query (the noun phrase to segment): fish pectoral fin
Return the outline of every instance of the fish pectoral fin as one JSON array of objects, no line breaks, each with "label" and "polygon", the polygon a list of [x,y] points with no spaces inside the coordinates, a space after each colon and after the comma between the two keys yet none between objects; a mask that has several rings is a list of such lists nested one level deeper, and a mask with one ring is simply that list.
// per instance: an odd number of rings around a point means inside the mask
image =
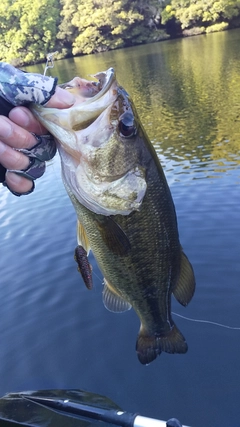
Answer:
[{"label": "fish pectoral fin", "polygon": [[142,325],[140,329],[136,345],[136,349],[139,361],[143,364],[146,365],[152,362],[163,351],[171,354],[176,353],[183,354],[187,352],[188,348],[187,344],[185,339],[173,321],[172,323],[171,329],[169,332],[162,335],[150,334],[146,331]]},{"label": "fish pectoral fin", "polygon": [[85,249],[82,246],[78,245],[75,250],[75,253],[74,258],[78,265],[78,270],[80,273],[87,288],[87,289],[91,290],[93,288],[92,275],[92,268],[88,260],[87,253]]},{"label": "fish pectoral fin", "polygon": [[195,291],[195,278],[192,266],[184,252],[182,250],[181,256],[181,260],[180,273],[178,281],[175,288],[174,287],[173,293],[178,302],[184,306],[185,306],[189,303],[193,296]]},{"label": "fish pectoral fin", "polygon": [[83,226],[78,219],[77,224],[77,235],[78,245],[83,247],[87,253],[88,256],[90,249],[90,244],[88,239],[87,234],[84,227]]},{"label": "fish pectoral fin", "polygon": [[131,309],[131,304],[129,303],[125,300],[117,293],[115,289],[113,289],[109,283],[104,279],[103,299],[104,306],[110,311],[113,312],[119,313],[127,311]]},{"label": "fish pectoral fin", "polygon": [[112,253],[120,256],[124,256],[128,254],[131,248],[131,246],[128,238],[120,226],[110,217],[106,217],[95,219],[96,226],[100,232],[102,238],[106,245]]}]

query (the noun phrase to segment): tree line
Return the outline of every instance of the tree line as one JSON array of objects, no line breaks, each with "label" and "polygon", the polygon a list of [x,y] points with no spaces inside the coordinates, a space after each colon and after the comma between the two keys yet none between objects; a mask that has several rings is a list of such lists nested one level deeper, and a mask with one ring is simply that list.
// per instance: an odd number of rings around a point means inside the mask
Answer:
[{"label": "tree line", "polygon": [[88,54],[162,40],[172,37],[185,36],[226,29],[240,26],[240,0],[135,0],[6,0],[2,0],[0,4],[0,60],[12,63],[17,66],[45,61],[46,53],[58,51],[57,58]]}]

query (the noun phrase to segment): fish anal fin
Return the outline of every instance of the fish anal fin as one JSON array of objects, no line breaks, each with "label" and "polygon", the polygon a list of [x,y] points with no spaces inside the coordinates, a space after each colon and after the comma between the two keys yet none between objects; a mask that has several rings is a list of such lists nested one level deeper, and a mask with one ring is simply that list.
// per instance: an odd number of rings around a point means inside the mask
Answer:
[{"label": "fish anal fin", "polygon": [[77,235],[78,245],[84,248],[88,255],[90,250],[90,246],[88,238],[85,230],[83,226],[78,219],[77,224]]},{"label": "fish anal fin", "polygon": [[184,252],[182,250],[181,255],[181,260],[180,273],[178,281],[175,288],[174,287],[173,293],[178,302],[184,306],[185,306],[189,303],[193,296],[195,291],[195,278],[192,266]]},{"label": "fish anal fin", "polygon": [[87,253],[85,249],[82,246],[78,245],[75,250],[74,258],[78,265],[78,270],[80,273],[87,288],[87,289],[91,290],[93,288],[92,275],[92,268],[88,260]]},{"label": "fish anal fin", "polygon": [[139,361],[143,364],[147,365],[157,358],[157,356],[161,354],[162,351],[173,354],[176,353],[183,354],[187,352],[188,348],[187,344],[184,337],[178,329],[176,325],[173,322],[171,329],[168,333],[161,335],[154,334],[152,335],[147,333],[142,326],[141,326],[136,345],[136,349]]},{"label": "fish anal fin", "polygon": [[104,278],[104,287],[102,297],[103,295],[103,301],[104,305],[109,311],[119,313],[127,311],[131,309],[131,304],[125,300],[117,293],[115,289],[113,289],[109,283]]},{"label": "fish anal fin", "polygon": [[103,240],[111,252],[115,254],[120,256],[124,256],[128,254],[131,248],[131,246],[128,238],[122,229],[111,217],[106,217],[102,218],[98,217],[100,218],[94,220]]}]

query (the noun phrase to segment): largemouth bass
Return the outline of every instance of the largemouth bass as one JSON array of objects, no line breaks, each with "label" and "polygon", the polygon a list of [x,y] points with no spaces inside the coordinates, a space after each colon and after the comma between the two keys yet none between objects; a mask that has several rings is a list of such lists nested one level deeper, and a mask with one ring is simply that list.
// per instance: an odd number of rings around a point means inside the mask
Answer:
[{"label": "largemouth bass", "polygon": [[86,286],[91,289],[91,268],[86,257],[91,249],[104,277],[103,301],[107,309],[116,312],[122,312],[133,307],[141,322],[136,349],[141,364],[149,364],[163,351],[169,353],[186,353],[187,343],[172,319],[171,312],[171,297],[172,293],[183,306],[187,305],[195,291],[195,280],[192,267],[180,245],[174,203],[165,177],[157,155],[142,126],[132,101],[127,93],[117,82],[114,70],[110,69],[95,75],[97,82],[89,81],[77,77],[62,87],[76,94],[76,102],[71,108],[63,110],[34,106],[32,110],[38,119],[57,139],[61,161],[63,182],[76,211],[78,220],[78,246],[75,255]]}]

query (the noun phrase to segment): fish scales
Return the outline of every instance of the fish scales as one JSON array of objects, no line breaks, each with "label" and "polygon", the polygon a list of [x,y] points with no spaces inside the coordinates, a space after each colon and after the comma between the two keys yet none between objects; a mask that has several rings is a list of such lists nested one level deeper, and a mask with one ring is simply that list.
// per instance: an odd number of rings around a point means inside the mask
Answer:
[{"label": "fish scales", "polygon": [[[175,211],[163,174],[158,172],[156,165],[152,160],[151,154],[147,152],[142,156],[144,162],[151,162],[147,179],[148,187],[140,212],[136,211],[127,216],[119,215],[113,216],[114,220],[121,228],[129,240],[131,247],[130,253],[123,256],[115,255],[102,238],[101,232],[96,227],[95,222],[98,216],[77,203],[75,196],[67,189],[76,209],[78,217],[87,232],[91,249],[107,282],[114,285],[119,294],[132,305],[144,326],[153,336],[157,335],[162,336],[170,332],[173,325],[171,314],[171,295],[179,273],[179,262],[181,251],[178,235]],[[161,282],[169,285],[160,287]]]},{"label": "fish scales", "polygon": [[[164,351],[170,353],[186,353],[187,343],[173,321],[171,315],[171,297],[173,293],[182,305],[186,305],[192,298],[195,287],[195,280],[192,268],[180,245],[175,209],[168,185],[156,153],[141,124],[133,103],[123,88],[117,84],[114,73],[108,70],[103,80],[104,73],[100,73],[101,78],[99,92],[89,100],[84,111],[84,124],[88,113],[94,115],[93,123],[86,129],[76,132],[69,127],[69,138],[65,139],[67,115],[64,119],[64,138],[60,130],[61,126],[60,113],[55,111],[58,128],[52,122],[56,123],[51,110],[49,119],[46,111],[32,109],[41,121],[58,140],[62,166],[63,182],[75,208],[79,223],[78,244],[83,246],[87,253],[91,249],[104,276],[103,302],[110,311],[121,312],[133,308],[139,317],[141,325],[136,345],[138,357],[142,364],[148,364]],[[81,111],[76,107],[71,112],[75,124],[81,121]],[[96,110],[99,102],[108,95],[106,108],[101,107],[96,120]],[[68,141],[74,141],[74,137],[79,144],[77,148],[72,145],[68,151]],[[79,152],[79,165],[72,157],[73,150]],[[87,186],[89,193],[85,191],[83,183]],[[74,116],[75,111],[79,114],[79,118]],[[89,110],[93,107],[94,113]]]}]

